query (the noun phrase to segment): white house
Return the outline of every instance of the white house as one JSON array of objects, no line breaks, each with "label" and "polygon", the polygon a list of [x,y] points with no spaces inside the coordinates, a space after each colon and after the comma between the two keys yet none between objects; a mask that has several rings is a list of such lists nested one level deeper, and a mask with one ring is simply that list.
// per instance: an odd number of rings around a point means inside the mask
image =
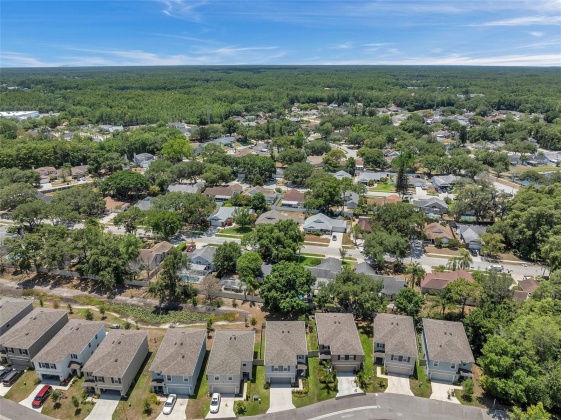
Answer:
[{"label": "white house", "polygon": [[72,319],[62,328],[32,360],[34,366],[39,380],[54,379],[62,382],[70,376],[81,376],[81,368],[89,359],[93,353],[106,336],[104,322],[86,321]]},{"label": "white house", "polygon": [[318,213],[307,218],[304,223],[304,232],[318,232],[326,234],[330,234],[333,232],[338,232],[345,233],[347,230],[347,222],[344,220],[336,219],[332,219],[322,213]]}]

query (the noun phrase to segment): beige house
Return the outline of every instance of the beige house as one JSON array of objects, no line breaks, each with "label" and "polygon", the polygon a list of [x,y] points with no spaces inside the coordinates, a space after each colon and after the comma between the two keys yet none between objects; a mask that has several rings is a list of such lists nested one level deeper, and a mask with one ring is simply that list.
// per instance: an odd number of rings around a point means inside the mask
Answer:
[{"label": "beige house", "polygon": [[268,321],[266,324],[265,354],[266,382],[271,383],[286,383],[295,384],[299,376],[304,375],[307,369],[307,346],[305,324],[303,321]]},{"label": "beige house", "polygon": [[145,269],[150,270],[155,268],[160,265],[164,258],[168,255],[169,251],[173,248],[172,244],[166,241],[164,241],[157,244],[151,249],[139,249],[139,259],[141,264]]},{"label": "beige house", "polygon": [[236,330],[217,330],[210,354],[206,372],[208,383],[210,393],[235,394],[239,394],[243,388],[241,386],[241,381],[252,380],[255,335],[254,331]]},{"label": "beige house", "polygon": [[24,316],[28,314],[33,310],[32,301],[9,298],[10,297],[0,297],[0,336],[7,332],[10,328],[17,324]]},{"label": "beige house", "polygon": [[364,360],[364,353],[354,318],[353,314],[347,313],[315,313],[320,359],[326,359],[331,361],[335,369],[340,372],[359,371]]},{"label": "beige house", "polygon": [[2,360],[10,364],[22,366],[32,366],[32,360],[37,354],[64,326],[68,321],[67,311],[44,308],[37,308],[30,312],[7,332],[0,337],[0,353]]},{"label": "beige house", "polygon": [[110,330],[106,337],[98,348],[82,368],[85,375],[85,380],[82,385],[87,391],[92,391],[98,394],[107,391],[118,391],[122,397],[127,394],[136,376],[148,354],[147,332],[134,330]]},{"label": "beige house", "polygon": [[415,362],[418,355],[417,340],[412,317],[399,315],[379,313],[374,317],[374,334],[373,338],[374,350],[374,363],[383,365],[389,374],[407,375],[409,376],[413,375],[415,367]]}]

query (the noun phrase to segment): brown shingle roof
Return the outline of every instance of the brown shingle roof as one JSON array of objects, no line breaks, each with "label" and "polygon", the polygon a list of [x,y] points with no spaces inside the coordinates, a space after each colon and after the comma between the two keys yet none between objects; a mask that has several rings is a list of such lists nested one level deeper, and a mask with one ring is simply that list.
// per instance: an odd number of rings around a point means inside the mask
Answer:
[{"label": "brown shingle roof", "polygon": [[353,315],[349,313],[315,313],[318,338],[319,344],[329,345],[332,354],[360,355],[364,354]]},{"label": "brown shingle roof", "polygon": [[446,285],[460,278],[463,278],[472,283],[474,280],[471,274],[464,270],[458,270],[456,271],[449,272],[431,273],[427,274],[424,278],[421,283],[421,289],[444,289]]},{"label": "brown shingle roof", "polygon": [[426,318],[422,320],[423,326],[423,331],[426,341],[428,356],[430,360],[434,360],[453,363],[462,362],[475,362],[473,354],[467,338],[463,324],[459,322],[445,321]]},{"label": "brown shingle roof", "polygon": [[231,197],[234,193],[239,192],[240,192],[244,189],[238,184],[235,184],[230,186],[224,187],[212,187],[205,189],[204,194],[210,196],[229,196]]},{"label": "brown shingle roof", "polygon": [[128,367],[144,341],[147,339],[147,331],[130,331],[110,330],[101,344],[82,368],[82,372],[93,372],[93,376],[114,377],[116,378],[123,377]]},{"label": "brown shingle roof", "polygon": [[433,240],[438,238],[442,239],[446,238],[447,239],[453,239],[454,236],[449,226],[441,226],[439,222],[434,222],[429,224],[424,227],[423,231],[427,238]]},{"label": "brown shingle roof", "polygon": [[374,317],[374,335],[373,339],[375,343],[381,343],[385,344],[385,350],[387,354],[395,354],[405,356],[417,357],[418,353],[417,346],[417,340],[414,327],[413,317],[407,316],[379,313]]},{"label": "brown shingle roof", "polygon": [[60,310],[45,308],[37,308],[28,314],[6,333],[0,337],[0,346],[27,349],[45,334],[52,325],[56,323],[62,318],[67,318],[67,312],[64,310]]},{"label": "brown shingle roof", "polygon": [[24,300],[16,299],[5,297],[0,297],[0,325],[6,324],[23,311],[32,306],[32,302]]},{"label": "brown shingle roof", "polygon": [[[33,361],[41,362],[58,363],[62,362],[67,355],[72,354],[80,354],[88,344],[104,327],[104,322],[86,321],[76,319],[72,319],[57,333],[33,359]],[[105,329],[100,333],[105,335]]]},{"label": "brown shingle roof", "polygon": [[296,365],[298,355],[307,355],[307,347],[305,325],[304,321],[267,321],[266,326],[265,357],[265,365]]},{"label": "brown shingle roof", "polygon": [[284,201],[292,201],[300,203],[303,203],[305,200],[305,194],[295,189],[292,189],[287,191],[284,195],[282,199]]},{"label": "brown shingle roof", "polygon": [[221,330],[216,331],[207,367],[207,375],[222,374],[239,374],[241,370],[241,363],[244,361],[253,361],[255,334],[253,331],[234,330]]},{"label": "brown shingle roof", "polygon": [[534,279],[526,279],[518,282],[518,284],[522,289],[524,292],[531,293],[536,290],[539,285],[539,282]]},{"label": "brown shingle roof", "polygon": [[194,372],[197,363],[201,348],[206,339],[206,330],[202,329],[188,329],[170,328],[166,333],[152,364],[149,371],[158,372],[164,375],[191,376]]}]

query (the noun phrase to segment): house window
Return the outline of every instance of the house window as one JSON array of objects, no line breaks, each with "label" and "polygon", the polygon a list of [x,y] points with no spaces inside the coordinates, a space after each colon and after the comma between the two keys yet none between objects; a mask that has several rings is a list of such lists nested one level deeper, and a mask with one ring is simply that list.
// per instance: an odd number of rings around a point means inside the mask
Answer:
[{"label": "house window", "polygon": [[112,383],[115,384],[121,384],[121,379],[119,378],[110,378],[112,379]]},{"label": "house window", "polygon": [[10,353],[14,353],[14,349],[12,348],[8,348],[8,352]]},{"label": "house window", "polygon": [[91,343],[88,343],[88,347],[91,348]]},{"label": "house window", "polygon": [[167,381],[171,381],[172,379],[171,375],[166,375],[166,379]]},{"label": "house window", "polygon": [[95,336],[95,339],[99,338],[98,337],[97,333]]},{"label": "house window", "polygon": [[27,349],[21,349],[21,354],[28,355],[28,353]]},{"label": "house window", "polygon": [[290,366],[284,366],[283,369],[283,371],[287,372],[290,371]]},{"label": "house window", "polygon": [[456,369],[456,364],[454,363],[451,364],[451,369]]},{"label": "house window", "polygon": [[407,363],[410,363],[410,359],[412,358],[408,357],[407,358]]},{"label": "house window", "polygon": [[398,361],[401,362],[403,361],[403,356],[400,355],[398,358]]},{"label": "house window", "polygon": [[242,366],[245,367],[247,366],[247,363],[243,362],[245,363],[242,363]]},{"label": "house window", "polygon": [[219,376],[215,376],[214,379],[216,381],[220,380],[220,377]]},{"label": "house window", "polygon": [[433,367],[438,367],[439,362],[437,361],[433,361]]},{"label": "house window", "polygon": [[279,371],[279,367],[277,366],[273,366],[273,370],[274,372],[278,372]]},{"label": "house window", "polygon": [[78,359],[78,355],[74,354],[71,354],[71,359]]},{"label": "house window", "polygon": [[233,377],[232,376],[228,376],[228,381],[233,381]]},{"label": "house window", "polygon": [[50,368],[52,369],[56,369],[56,364],[50,364]]},{"label": "house window", "polygon": [[189,377],[183,377],[183,381],[185,382],[189,382]]},{"label": "house window", "polygon": [[96,382],[99,382],[104,383],[104,377],[96,377]]}]

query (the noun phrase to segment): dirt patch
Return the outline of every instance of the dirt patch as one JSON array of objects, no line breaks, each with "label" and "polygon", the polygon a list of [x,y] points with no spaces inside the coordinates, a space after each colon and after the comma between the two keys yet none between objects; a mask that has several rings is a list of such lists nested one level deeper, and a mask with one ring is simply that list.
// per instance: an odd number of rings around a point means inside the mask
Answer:
[{"label": "dirt patch", "polygon": [[323,236],[309,235],[310,234],[306,235],[305,236],[304,242],[319,243],[324,243],[329,244],[330,242],[330,238],[322,237]]},{"label": "dirt patch", "polygon": [[438,248],[434,246],[430,245],[425,247],[425,252],[428,254],[434,254],[450,256],[459,256],[459,250],[455,250],[447,248]]}]

